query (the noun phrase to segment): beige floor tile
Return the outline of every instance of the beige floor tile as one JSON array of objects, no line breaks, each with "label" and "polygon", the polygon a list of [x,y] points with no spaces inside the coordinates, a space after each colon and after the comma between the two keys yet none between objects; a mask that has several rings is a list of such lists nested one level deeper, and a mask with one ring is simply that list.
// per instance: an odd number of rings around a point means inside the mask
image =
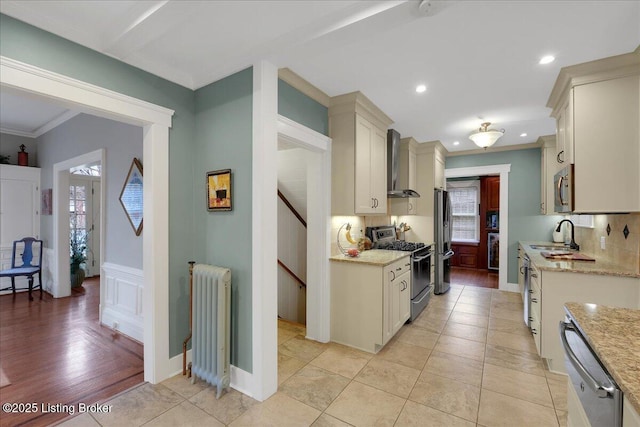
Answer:
[{"label": "beige floor tile", "polygon": [[489,364],[485,364],[483,375],[482,388],[501,393],[530,402],[553,408],[553,404],[546,378],[502,367]]},{"label": "beige floor tile", "polygon": [[478,420],[479,425],[490,427],[512,427],[516,426],[521,427],[553,427],[558,426],[558,420],[554,409],[488,390],[483,389],[481,393]]},{"label": "beige floor tile", "polygon": [[433,408],[416,403],[411,401],[407,401],[395,425],[403,427],[423,427],[427,426],[432,427],[474,427],[475,423],[457,417],[440,411]]},{"label": "beige floor tile", "polygon": [[493,289],[489,288],[480,287],[474,286],[465,286],[461,293],[462,296],[469,295],[492,295],[492,293]]},{"label": "beige floor tile", "polygon": [[432,374],[423,374],[414,387],[409,397],[409,400],[416,402],[465,419],[469,421],[476,422],[480,395],[480,388],[469,384]]},{"label": "beige floor tile", "polygon": [[536,354],[499,346],[487,345],[485,351],[485,362],[493,365],[500,366],[516,370],[543,377],[545,376],[543,363],[541,358]]},{"label": "beige floor tile", "polygon": [[265,401],[253,406],[229,425],[236,427],[244,426],[249,427],[261,426],[278,427],[289,427],[310,426],[318,417],[321,412],[298,401],[278,392]]},{"label": "beige floor tile", "polygon": [[466,324],[474,326],[482,327],[486,328],[488,325],[488,317],[459,311],[454,310],[448,320],[452,322]]},{"label": "beige floor tile", "polygon": [[425,317],[430,319],[441,320],[447,320],[451,313],[451,309],[444,308],[428,305],[421,314],[421,317]]},{"label": "beige floor tile", "polygon": [[472,314],[479,316],[485,316],[485,317],[489,315],[489,307],[480,305],[462,303],[459,301],[454,308],[454,312],[460,312]]},{"label": "beige floor tile", "polygon": [[338,344],[331,343],[326,350],[319,356],[311,361],[312,366],[313,365],[338,374],[351,379],[355,377],[359,372],[374,355],[369,353]]},{"label": "beige floor tile", "polygon": [[426,348],[403,342],[393,338],[380,352],[375,355],[373,359],[378,359],[392,361],[411,368],[422,370],[432,350]]},{"label": "beige floor tile", "polygon": [[486,342],[487,329],[470,325],[462,324],[449,321],[446,326],[442,333],[444,335],[452,336],[480,342]]},{"label": "beige floor tile", "polygon": [[225,424],[230,423],[248,410],[259,403],[258,401],[233,389],[221,396],[220,399],[216,399],[215,388],[205,390],[189,399],[190,402]]},{"label": "beige floor tile", "polygon": [[457,298],[437,298],[437,296],[432,296],[431,299],[428,304],[428,307],[432,307],[445,309],[452,310],[455,305],[457,302]]},{"label": "beige floor tile", "polygon": [[483,363],[478,361],[455,355],[443,353],[433,352],[430,356],[421,375],[431,374],[435,374],[477,386],[481,386],[483,367]]},{"label": "beige floor tile", "polygon": [[438,334],[414,325],[405,325],[398,333],[398,340],[403,342],[422,347],[427,349],[431,349],[435,346],[439,336]]},{"label": "beige floor tile", "polygon": [[537,354],[537,350],[532,337],[527,337],[520,335],[491,330],[489,330],[487,337],[487,344],[497,346],[505,347],[530,353]]},{"label": "beige floor tile", "polygon": [[545,370],[544,373],[547,378],[553,380],[567,382],[568,378],[568,376],[564,374],[560,374],[552,372],[548,370]]},{"label": "beige floor tile", "polygon": [[292,331],[300,335],[306,335],[306,327],[303,325],[293,322],[288,321],[283,319],[278,319],[278,329],[282,329]]},{"label": "beige floor tile", "polygon": [[279,352],[291,357],[294,357],[300,360],[307,362],[312,360],[324,351],[327,347],[327,345],[316,341],[306,339],[299,335],[296,336],[278,346]]},{"label": "beige floor tile", "polygon": [[515,321],[519,321],[523,319],[523,309],[517,310],[512,310],[501,308],[492,308],[490,312],[490,317],[494,317],[509,320]]},{"label": "beige floor tile", "polygon": [[501,290],[494,289],[492,292],[492,301],[513,302],[522,304],[522,295],[518,292],[501,291]]},{"label": "beige floor tile", "polygon": [[193,385],[191,382],[191,378],[186,377],[180,374],[172,377],[166,380],[161,383],[163,385],[187,399],[200,392],[206,388],[211,386],[205,382],[201,380],[197,380]]},{"label": "beige floor tile", "polygon": [[297,335],[300,335],[296,332],[288,329],[282,328],[278,328],[278,345],[280,345],[291,339]]},{"label": "beige floor tile", "polygon": [[491,294],[483,295],[485,294],[473,295],[465,294],[460,296],[457,302],[463,304],[477,305],[485,308],[489,308],[491,304]]},{"label": "beige floor tile", "polygon": [[322,413],[318,418],[312,425],[312,427],[347,427],[351,426],[351,425],[340,420],[325,413]]},{"label": "beige floor tile", "polygon": [[417,369],[410,368],[393,362],[374,358],[365,366],[355,378],[356,381],[363,383],[406,399],[409,395],[416,381],[420,375],[421,371]]},{"label": "beige floor tile", "polygon": [[497,331],[504,332],[521,335],[529,337],[531,336],[531,332],[527,326],[524,323],[522,316],[517,320],[510,320],[493,317],[490,317],[489,322],[489,329]]},{"label": "beige floor tile", "polygon": [[559,380],[547,378],[547,380],[551,393],[554,406],[557,411],[567,411],[567,389],[568,383],[566,378]]},{"label": "beige floor tile", "polygon": [[278,352],[278,385],[280,385],[298,371],[304,366],[306,365],[306,362],[300,360],[293,357],[288,356]]},{"label": "beige floor tile", "polygon": [[511,301],[491,301],[491,310],[505,310],[523,312],[523,304],[521,301],[517,302]]},{"label": "beige floor tile", "polygon": [[87,413],[83,413],[75,416],[64,421],[56,425],[58,427],[100,427],[99,423],[93,419],[91,415]]},{"label": "beige floor tile", "polygon": [[103,426],[141,425],[156,417],[184,401],[184,398],[163,385],[154,385],[146,383],[126,393],[120,395],[110,400],[106,403],[113,406],[110,413],[92,413],[91,415]]},{"label": "beige floor tile", "polygon": [[559,425],[561,427],[566,427],[567,425],[567,411],[564,411],[556,410],[556,414],[558,419]]},{"label": "beige floor tile", "polygon": [[363,384],[353,381],[347,387],[329,407],[325,412],[330,415],[355,426],[393,426],[404,405],[405,400],[393,395]]},{"label": "beige floor tile", "polygon": [[285,383],[279,387],[279,391],[305,404],[323,412],[330,404],[350,382],[350,379],[337,374],[311,365],[307,365],[298,372]]},{"label": "beige floor tile", "polygon": [[172,427],[176,426],[187,427],[199,427],[203,426],[220,427],[224,427],[224,425],[213,417],[187,401],[171,409],[150,421],[149,423],[145,424],[145,427]]},{"label": "beige floor tile", "polygon": [[437,334],[441,333],[445,326],[448,320],[438,319],[434,319],[424,316],[420,316],[409,325],[405,325],[403,328],[410,326],[418,327],[429,331],[433,333]]},{"label": "beige floor tile", "polygon": [[434,351],[456,355],[459,355],[471,359],[480,361],[484,361],[485,344],[478,342],[446,335],[441,335],[434,349]]}]

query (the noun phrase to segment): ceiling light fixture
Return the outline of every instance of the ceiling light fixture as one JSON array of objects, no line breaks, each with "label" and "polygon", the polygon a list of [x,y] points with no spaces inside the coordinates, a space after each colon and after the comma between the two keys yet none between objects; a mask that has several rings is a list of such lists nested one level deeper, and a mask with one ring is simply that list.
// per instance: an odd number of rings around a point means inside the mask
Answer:
[{"label": "ceiling light fixture", "polygon": [[486,148],[493,145],[504,133],[504,129],[499,130],[491,129],[487,129],[491,124],[490,122],[486,122],[481,124],[481,125],[477,132],[472,133],[469,137],[475,144],[482,148]]},{"label": "ceiling light fixture", "polygon": [[527,133],[522,133],[521,132],[520,137],[526,137],[527,135]]},{"label": "ceiling light fixture", "polygon": [[539,60],[539,64],[544,65],[544,64],[548,64],[554,61],[555,59],[555,57],[551,55],[548,55],[543,57]]},{"label": "ceiling light fixture", "polygon": [[426,85],[422,84],[421,84],[416,87],[416,92],[418,93],[422,93],[426,91]]},{"label": "ceiling light fixture", "polygon": [[460,144],[459,141],[454,141],[453,144],[455,146],[459,145]]}]

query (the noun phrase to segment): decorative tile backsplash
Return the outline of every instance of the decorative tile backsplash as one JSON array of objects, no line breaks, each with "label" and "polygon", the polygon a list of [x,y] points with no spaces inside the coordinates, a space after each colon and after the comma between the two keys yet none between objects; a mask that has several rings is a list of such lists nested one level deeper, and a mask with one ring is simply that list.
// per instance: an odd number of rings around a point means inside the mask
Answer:
[{"label": "decorative tile backsplash", "polygon": [[[586,228],[576,227],[575,234],[575,240],[580,246],[581,251],[593,254],[606,260],[627,265],[634,265],[639,273],[640,271],[640,213],[633,213],[631,214],[620,214],[594,215],[594,228]],[[603,236],[605,237],[605,250],[601,249],[600,245],[600,241]],[[628,235],[625,239],[625,226],[628,231]],[[611,234],[607,235],[608,226]]]}]

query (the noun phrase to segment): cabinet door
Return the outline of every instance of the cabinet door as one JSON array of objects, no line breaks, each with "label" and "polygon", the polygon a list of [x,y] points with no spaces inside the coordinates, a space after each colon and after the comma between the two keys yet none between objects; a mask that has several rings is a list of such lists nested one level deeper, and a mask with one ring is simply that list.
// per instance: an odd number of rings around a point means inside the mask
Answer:
[{"label": "cabinet door", "polygon": [[391,306],[390,319],[392,335],[396,333],[404,324],[409,317],[410,313],[410,283],[411,279],[409,270],[395,279],[392,283],[390,293],[391,298],[390,299]]},{"label": "cabinet door", "polygon": [[[371,171],[372,159],[374,148],[371,143],[374,139],[375,128],[372,124],[363,118],[356,115],[355,142],[355,213],[360,214],[375,213],[375,202],[372,193],[372,189],[374,184],[371,180]],[[380,156],[377,152],[375,155]]]},{"label": "cabinet door", "polygon": [[24,237],[32,237],[39,238],[39,231],[40,219],[38,210],[39,194],[38,183],[36,182],[24,179],[2,179],[0,182],[0,235],[2,240],[1,245],[4,247],[12,247],[13,241],[21,239]]},{"label": "cabinet door", "polygon": [[[416,153],[409,149],[408,158],[409,163],[408,172],[408,189],[415,189],[417,182],[417,176],[416,163],[417,157]],[[410,198],[407,202],[407,213],[414,216],[417,212],[417,204],[419,201],[419,199]]]},{"label": "cabinet door", "polygon": [[487,199],[487,210],[494,211],[499,210],[500,206],[500,177],[489,177],[486,179]]},{"label": "cabinet door", "polygon": [[437,151],[435,152],[434,173],[434,178],[435,188],[441,189],[445,189],[445,160],[443,156]]},{"label": "cabinet door", "polygon": [[371,141],[371,161],[370,166],[371,196],[374,200],[374,213],[387,214],[387,137],[386,132],[374,126]]}]

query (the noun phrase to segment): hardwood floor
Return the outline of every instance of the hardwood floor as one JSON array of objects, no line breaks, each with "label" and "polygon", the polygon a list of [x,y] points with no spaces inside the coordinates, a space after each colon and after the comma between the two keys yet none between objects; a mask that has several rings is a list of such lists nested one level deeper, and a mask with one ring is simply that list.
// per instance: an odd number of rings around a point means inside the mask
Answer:
[{"label": "hardwood floor", "polygon": [[450,284],[480,287],[498,289],[498,272],[476,269],[472,269],[461,267],[451,267]]},{"label": "hardwood floor", "polygon": [[48,405],[70,405],[78,413],[78,403],[90,404],[103,400],[143,382],[143,345],[100,325],[98,319],[98,308],[100,295],[99,278],[86,279],[82,287],[84,292],[74,292],[70,297],[55,299],[47,293],[40,301],[38,292],[34,296],[34,301],[29,302],[26,293],[0,296],[0,363],[11,384],[0,389],[0,399],[1,403],[37,403],[35,413],[0,413],[0,426],[46,426],[64,418],[70,413],[42,413]]}]

